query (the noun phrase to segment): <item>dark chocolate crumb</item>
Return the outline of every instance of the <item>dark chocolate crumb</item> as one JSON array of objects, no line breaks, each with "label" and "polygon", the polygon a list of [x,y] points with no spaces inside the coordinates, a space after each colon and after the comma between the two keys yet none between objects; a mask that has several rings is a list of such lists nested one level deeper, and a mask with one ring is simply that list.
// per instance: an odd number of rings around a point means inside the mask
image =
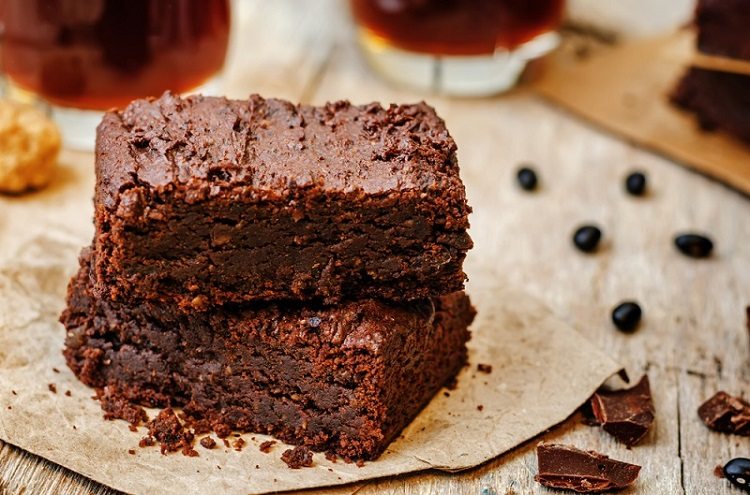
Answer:
[{"label": "dark chocolate crumb", "polygon": [[443,394],[446,397],[450,397],[450,393],[448,391],[444,391]]},{"label": "dark chocolate crumb", "polygon": [[229,442],[226,438],[223,438],[222,440],[224,445],[226,448],[230,448],[231,446]]},{"label": "dark chocolate crumb", "polygon": [[[17,392],[15,390],[11,390],[11,392],[13,395],[17,395]],[[749,315],[750,313],[750,307],[748,308],[749,310]]]},{"label": "dark chocolate crumb", "polygon": [[8,405],[7,408],[8,410],[12,410],[12,406]]},{"label": "dark chocolate crumb", "polygon": [[74,425],[72,425],[72,428],[75,430],[77,430],[77,427]]},{"label": "dark chocolate crumb", "polygon": [[486,373],[488,374],[492,372],[492,366],[488,364],[483,364],[481,363],[477,365],[477,369],[479,372]]},{"label": "dark chocolate crumb", "polygon": [[484,407],[484,406],[480,404],[480,405],[477,406],[477,410],[479,411],[483,411]]},{"label": "dark chocolate crumb", "polygon": [[288,449],[282,453],[281,459],[292,469],[298,469],[304,467],[311,467],[313,464],[313,453],[307,446],[297,446],[292,449]]},{"label": "dark chocolate crumb", "polygon": [[207,449],[212,449],[216,447],[216,441],[210,436],[205,436],[207,437],[203,437],[200,441],[200,445]]},{"label": "dark chocolate crumb", "polygon": [[716,465],[713,472],[714,476],[718,478],[723,479],[724,477],[723,466],[721,465]]},{"label": "dark chocolate crumb", "polygon": [[129,449],[128,452],[128,454],[133,455],[137,454],[136,453],[134,449]]},{"label": "dark chocolate crumb", "polygon": [[70,390],[66,390],[64,394],[65,396],[70,397],[71,397],[72,394]]},{"label": "dark chocolate crumb", "polygon": [[255,469],[260,469],[258,464],[256,464],[255,467]]},{"label": "dark chocolate crumb", "polygon": [[53,366],[52,371],[55,373],[60,373],[59,369],[58,369],[54,367]]},{"label": "dark chocolate crumb", "polygon": [[268,453],[272,450],[271,449],[277,442],[273,440],[269,441],[265,441],[260,444],[259,449],[262,453]]},{"label": "dark chocolate crumb", "polygon": [[57,389],[55,384],[51,383],[49,383],[48,386],[49,391],[53,393],[57,393]]}]

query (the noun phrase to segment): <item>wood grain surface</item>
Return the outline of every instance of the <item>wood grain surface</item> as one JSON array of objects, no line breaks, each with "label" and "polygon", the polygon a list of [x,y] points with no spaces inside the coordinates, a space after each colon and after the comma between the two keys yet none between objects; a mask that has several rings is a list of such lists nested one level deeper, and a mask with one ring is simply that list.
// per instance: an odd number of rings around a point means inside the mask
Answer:
[{"label": "wood grain surface", "polygon": [[[359,485],[357,493],[506,495],[550,492],[532,481],[536,468],[534,445],[541,439],[570,443],[644,466],[637,486],[624,493],[685,494],[739,494],[737,490],[713,475],[713,468],[737,455],[750,456],[750,438],[726,436],[706,430],[695,413],[699,403],[719,389],[747,396],[750,392],[750,348],[743,310],[750,300],[750,201],[735,191],[610,136],[549,105],[523,89],[493,99],[451,99],[413,93],[389,86],[370,72],[358,55],[343,2],[318,0],[242,0],[235,5],[235,35],[227,77],[227,93],[241,97],[253,92],[316,103],[345,97],[356,102],[426,100],[438,108],[458,143],[462,173],[474,211],[471,232],[476,244],[467,261],[467,272],[494,276],[538,296],[562,318],[628,367],[631,376],[649,373],[657,412],[655,427],[641,444],[629,450],[598,429],[583,425],[577,415],[536,440],[478,468],[459,474],[428,472]],[[0,444],[0,494],[110,494],[115,492],[11,446]],[[714,257],[697,261],[680,255],[673,246],[674,233],[693,230],[708,233],[716,244]],[[625,298],[640,301],[644,311],[644,322],[634,335],[619,334],[609,322],[610,309]],[[586,256],[572,248],[571,233],[579,224],[596,222],[605,234],[601,251]],[[540,174],[541,188],[533,194],[521,192],[514,183],[514,171],[521,162],[532,162]],[[623,177],[633,169],[645,170],[649,179],[649,194],[641,199],[623,193]]]}]

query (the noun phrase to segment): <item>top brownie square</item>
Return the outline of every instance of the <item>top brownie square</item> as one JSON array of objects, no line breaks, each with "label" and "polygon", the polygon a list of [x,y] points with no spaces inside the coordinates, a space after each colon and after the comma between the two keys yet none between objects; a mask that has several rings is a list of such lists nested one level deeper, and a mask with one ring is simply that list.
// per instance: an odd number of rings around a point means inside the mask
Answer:
[{"label": "top brownie square", "polygon": [[136,100],[124,110],[108,112],[97,130],[95,212],[96,288],[99,293],[113,298],[130,297],[177,302],[183,308],[204,309],[214,304],[285,299],[316,300],[332,303],[348,298],[375,298],[406,300],[441,295],[462,289],[465,278],[461,265],[472,243],[467,233],[469,211],[456,157],[456,146],[440,117],[427,104],[381,106],[375,103],[359,107],[343,101],[316,107],[254,96],[245,101],[197,96],[182,98],[167,93],[158,99]]}]

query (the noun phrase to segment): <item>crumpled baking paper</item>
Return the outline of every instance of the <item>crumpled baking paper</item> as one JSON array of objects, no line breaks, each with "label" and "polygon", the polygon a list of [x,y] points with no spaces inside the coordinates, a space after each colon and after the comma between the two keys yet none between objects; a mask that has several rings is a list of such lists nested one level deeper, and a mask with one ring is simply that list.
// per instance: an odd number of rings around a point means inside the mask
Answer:
[{"label": "crumpled baking paper", "polygon": [[[132,494],[171,494],[202,493],[247,494],[349,484],[369,479],[429,469],[457,471],[473,467],[508,451],[565,419],[620,367],[571,328],[553,316],[542,303],[521,292],[497,286],[477,273],[469,292],[479,313],[472,327],[469,364],[459,375],[457,388],[446,394],[441,391],[380,458],[361,467],[338,460],[335,464],[316,452],[312,468],[292,470],[279,458],[287,446],[278,442],[268,454],[260,453],[258,445],[271,437],[243,433],[246,444],[240,453],[219,443],[217,448],[209,451],[196,444],[199,457],[186,457],[178,453],[161,456],[158,447],[138,448],[146,428],[133,433],[124,421],[104,421],[98,401],[92,400],[92,390],[79,383],[66,367],[61,352],[65,332],[56,319],[63,307],[66,283],[75,270],[78,250],[91,239],[91,156],[69,154],[64,178],[48,191],[22,198],[0,199],[0,239],[8,240],[0,250],[0,439],[66,467],[110,487]],[[491,374],[477,371],[478,363],[492,365]]]}]

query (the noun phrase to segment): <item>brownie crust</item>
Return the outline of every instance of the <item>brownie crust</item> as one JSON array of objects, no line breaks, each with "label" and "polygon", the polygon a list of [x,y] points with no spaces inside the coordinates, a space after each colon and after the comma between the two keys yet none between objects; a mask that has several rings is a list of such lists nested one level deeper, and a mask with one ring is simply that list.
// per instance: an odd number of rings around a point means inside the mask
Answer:
[{"label": "brownie crust", "polygon": [[462,290],[465,276],[461,265],[472,242],[467,233],[469,212],[456,158],[456,146],[440,118],[426,103],[385,107],[375,104],[356,106],[344,101],[314,107],[254,96],[245,101],[196,96],[183,99],[166,92],[160,99],[136,100],[122,112],[107,112],[97,132],[95,210],[96,290],[106,297],[126,299],[132,296],[153,301],[176,301],[181,308],[204,309],[216,304],[279,300],[338,302],[346,298],[423,299]]},{"label": "brownie crust", "polygon": [[235,430],[271,434],[285,441],[353,458],[376,458],[442,386],[454,377],[466,360],[467,327],[476,315],[463,291],[427,300],[396,304],[372,300],[346,302],[333,307],[280,303],[185,315],[159,303],[127,304],[95,297],[89,249],[84,251],[79,275],[71,281],[68,291],[68,307],[60,318],[68,333],[64,352],[68,365],[84,384],[98,388],[108,387],[135,404],[163,407],[180,406],[192,420],[207,422],[217,431]]}]

